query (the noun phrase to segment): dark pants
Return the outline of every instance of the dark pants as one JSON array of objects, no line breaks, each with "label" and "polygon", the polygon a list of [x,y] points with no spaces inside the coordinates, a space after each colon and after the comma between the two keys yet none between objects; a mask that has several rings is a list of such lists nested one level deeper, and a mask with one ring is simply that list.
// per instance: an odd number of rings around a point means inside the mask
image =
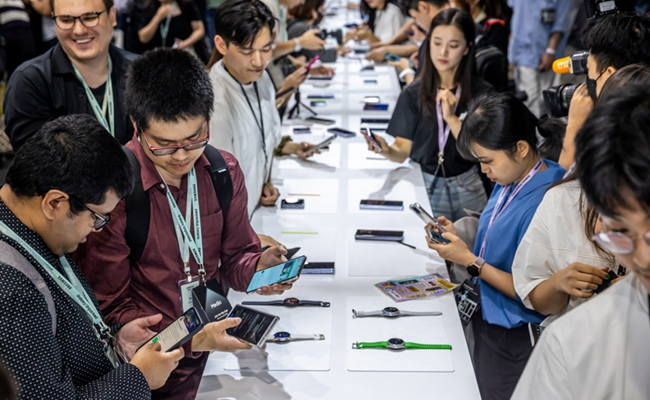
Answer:
[{"label": "dark pants", "polygon": [[474,366],[480,392],[483,400],[506,400],[510,398],[529,358],[533,349],[531,345],[527,324],[517,328],[508,329],[485,322],[481,316],[479,311],[473,320],[475,344],[474,349]]}]

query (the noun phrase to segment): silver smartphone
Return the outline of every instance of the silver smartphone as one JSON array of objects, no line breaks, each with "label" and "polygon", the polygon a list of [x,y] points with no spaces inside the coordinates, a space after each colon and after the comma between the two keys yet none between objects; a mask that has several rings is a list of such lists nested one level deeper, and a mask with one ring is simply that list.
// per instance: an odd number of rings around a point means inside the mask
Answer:
[{"label": "silver smartphone", "polygon": [[409,207],[425,224],[425,225],[432,224],[435,228],[439,229],[441,233],[447,232],[441,224],[432,216],[428,213],[422,207],[419,203],[412,203]]}]

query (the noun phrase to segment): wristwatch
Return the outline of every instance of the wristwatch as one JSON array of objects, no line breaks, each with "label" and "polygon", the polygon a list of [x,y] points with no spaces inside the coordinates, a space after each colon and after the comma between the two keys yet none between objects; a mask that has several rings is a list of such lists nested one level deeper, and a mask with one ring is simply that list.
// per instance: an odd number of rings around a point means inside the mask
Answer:
[{"label": "wristwatch", "polygon": [[468,265],[466,269],[469,274],[474,277],[478,277],[480,274],[481,269],[485,263],[485,260],[480,257],[477,257],[475,261]]},{"label": "wristwatch", "polygon": [[352,344],[352,349],[377,348],[383,348],[393,350],[416,349],[424,349],[447,350],[451,350],[453,346],[446,344],[422,344],[410,342],[405,342],[404,340],[397,338],[392,338],[387,341],[377,342],[356,342]]},{"label": "wristwatch", "polygon": [[288,332],[283,331],[281,332],[276,332],[275,334],[267,336],[266,342],[284,343],[293,341],[308,340],[315,340],[317,341],[325,339],[325,336],[321,334],[313,334],[309,335],[303,334],[304,335],[296,334],[291,334]]},{"label": "wristwatch", "polygon": [[300,52],[302,48],[300,42],[298,38],[295,38],[293,39],[295,43],[294,48],[294,52]]},{"label": "wristwatch", "polygon": [[352,310],[353,314],[353,318],[375,317],[378,316],[384,317],[393,318],[404,316],[439,316],[443,313],[438,311],[422,312],[406,311],[402,311],[394,307],[387,307],[382,310],[378,311],[372,311],[368,312]]},{"label": "wristwatch", "polygon": [[278,306],[294,307],[303,306],[330,307],[330,302],[316,301],[304,300],[300,300],[294,297],[290,297],[283,300],[267,301],[245,301],[240,304],[245,305],[255,305]]}]

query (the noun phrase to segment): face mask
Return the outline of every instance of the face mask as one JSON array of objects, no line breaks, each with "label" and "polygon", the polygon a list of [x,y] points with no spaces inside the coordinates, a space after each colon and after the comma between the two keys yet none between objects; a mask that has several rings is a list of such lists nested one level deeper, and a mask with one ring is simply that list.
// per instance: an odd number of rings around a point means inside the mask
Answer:
[{"label": "face mask", "polygon": [[600,75],[594,80],[595,79],[590,79],[587,74],[586,83],[586,85],[588,92],[589,95],[595,104],[597,101],[597,83],[598,81],[605,71],[604,71],[600,73]]}]

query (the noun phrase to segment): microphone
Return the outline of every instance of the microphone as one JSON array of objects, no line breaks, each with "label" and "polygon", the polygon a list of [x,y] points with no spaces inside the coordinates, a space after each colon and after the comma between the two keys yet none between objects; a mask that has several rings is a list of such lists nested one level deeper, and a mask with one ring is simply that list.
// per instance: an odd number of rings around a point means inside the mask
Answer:
[{"label": "microphone", "polygon": [[572,72],[571,69],[571,57],[565,57],[554,61],[553,66],[553,71],[557,74],[563,74]]},{"label": "microphone", "polygon": [[574,54],[568,57],[563,58],[556,60],[553,64],[553,70],[556,74],[560,74],[571,73],[574,75],[581,75],[587,73],[587,59],[589,55],[589,51],[581,51]]}]

